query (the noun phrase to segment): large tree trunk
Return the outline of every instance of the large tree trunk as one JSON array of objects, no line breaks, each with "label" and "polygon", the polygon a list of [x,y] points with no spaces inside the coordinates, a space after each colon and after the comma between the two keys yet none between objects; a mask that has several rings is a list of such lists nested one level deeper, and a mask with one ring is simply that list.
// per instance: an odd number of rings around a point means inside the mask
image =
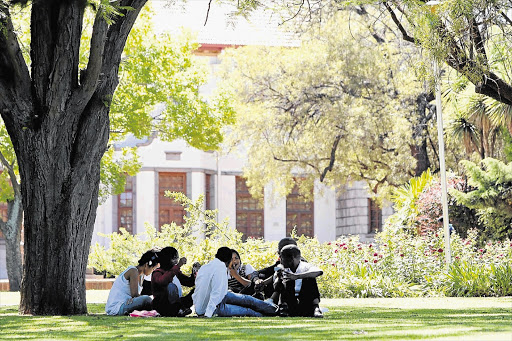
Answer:
[{"label": "large tree trunk", "polygon": [[[58,123],[50,119],[45,120],[40,130],[35,132],[31,130],[25,132],[23,150],[18,155],[21,178],[31,180],[22,182],[22,192],[25,210],[25,257],[24,276],[25,280],[22,292],[20,309],[21,313],[46,314],[64,314],[83,313],[87,311],[85,296],[85,273],[97,206],[100,171],[100,161],[107,146],[109,126],[108,109],[102,104],[103,109],[83,115],[84,119],[76,135],[69,130],[60,128]],[[30,150],[44,150],[45,153],[31,153]]]},{"label": "large tree trunk", "polygon": [[117,18],[113,25],[108,26],[100,7],[94,23],[87,68],[79,76],[78,62],[83,13],[86,0],[47,0],[32,2],[31,31],[31,72],[29,73],[21,53],[6,5],[0,2],[0,22],[6,30],[0,37],[0,111],[14,146],[20,170],[23,207],[25,212],[24,237],[25,246],[23,279],[20,308],[21,313],[44,315],[86,314],[85,272],[98,202],[97,198],[100,178],[100,161],[107,147],[109,130],[109,106],[118,81],[118,68],[126,39],[141,9],[147,0],[123,0],[118,4],[133,8]]},{"label": "large tree trunk", "polygon": [[7,222],[1,224],[2,230],[4,234],[6,245],[6,264],[9,283],[9,291],[20,291],[22,279],[22,260],[20,247],[21,235],[21,227],[23,211],[22,208],[21,196],[16,194],[13,201],[8,202],[8,218]]}]

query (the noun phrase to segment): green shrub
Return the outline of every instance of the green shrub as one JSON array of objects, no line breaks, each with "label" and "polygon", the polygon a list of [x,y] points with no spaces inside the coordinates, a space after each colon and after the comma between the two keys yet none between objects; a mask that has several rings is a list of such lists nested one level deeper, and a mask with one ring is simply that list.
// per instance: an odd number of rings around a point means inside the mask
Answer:
[{"label": "green shrub", "polygon": [[[377,235],[374,243],[362,243],[357,236],[344,236],[332,242],[321,243],[315,238],[291,235],[296,238],[303,257],[323,270],[324,274],[317,279],[322,297],[338,298],[349,297],[405,297],[434,295],[465,296],[499,296],[512,294],[512,245],[510,241],[488,242],[481,247],[477,245],[478,231],[470,230],[465,239],[456,234],[451,234],[451,244],[453,263],[450,267],[446,267],[443,232],[438,229],[419,236],[408,232],[404,228],[388,226]],[[197,261],[203,264],[213,259],[217,249],[224,245],[239,251],[242,261],[259,269],[273,264],[276,260],[277,242],[250,238],[243,242],[242,234],[228,227],[227,221],[216,222],[216,211],[202,211],[202,197],[195,203],[182,194],[172,193],[172,197],[183,205],[187,214],[183,227],[173,224],[162,226],[160,231],[147,224],[143,233],[133,236],[124,231],[104,236],[110,239],[110,248],[105,248],[97,244],[90,249],[89,265],[108,274],[117,275],[130,265],[135,263],[143,252],[154,247],[174,246],[189,261],[183,270],[187,274],[193,262]]]}]

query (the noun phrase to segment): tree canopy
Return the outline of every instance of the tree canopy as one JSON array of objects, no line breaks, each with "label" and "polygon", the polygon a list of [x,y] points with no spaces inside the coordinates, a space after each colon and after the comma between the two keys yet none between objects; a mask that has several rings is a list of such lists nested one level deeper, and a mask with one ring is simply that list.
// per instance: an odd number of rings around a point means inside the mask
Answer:
[{"label": "tree canopy", "polygon": [[422,84],[405,64],[392,45],[379,43],[360,26],[350,27],[341,14],[320,29],[304,35],[301,47],[245,47],[227,52],[222,64],[228,66],[223,76],[235,99],[234,105],[238,120],[231,133],[231,138],[247,152],[247,166],[244,171],[254,195],[258,195],[266,184],[272,182],[279,193],[286,194],[294,187],[293,177],[301,177],[305,196],[316,178],[330,185],[365,180],[372,191],[386,194],[389,187],[405,183],[413,173],[415,160],[411,153],[412,135],[411,121],[407,118],[415,109],[415,98],[422,89]]},{"label": "tree canopy", "polygon": [[[430,57],[443,63],[463,75],[475,85],[475,92],[492,98],[504,104],[512,105],[512,67],[510,56],[512,40],[512,20],[510,16],[512,4],[507,0],[491,1],[467,0],[439,1],[434,2],[410,0],[389,1],[375,0],[316,0],[304,2],[292,2],[281,0],[273,0],[262,3],[248,0],[236,2],[239,13],[247,15],[257,8],[263,8],[275,12],[286,22],[291,22],[300,27],[322,24],[338,12],[350,8],[358,12],[366,12],[365,8],[372,7],[380,13],[368,18],[367,27],[373,32],[381,26],[394,27],[397,39],[420,46]],[[392,21],[392,25],[388,25],[388,19]],[[504,60],[509,61],[503,65]]]}]

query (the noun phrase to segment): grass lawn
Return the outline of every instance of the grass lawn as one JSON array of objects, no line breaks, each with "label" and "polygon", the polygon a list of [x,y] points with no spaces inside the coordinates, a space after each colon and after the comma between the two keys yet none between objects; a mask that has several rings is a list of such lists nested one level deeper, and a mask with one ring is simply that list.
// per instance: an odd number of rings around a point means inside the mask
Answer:
[{"label": "grass lawn", "polygon": [[18,293],[0,292],[0,339],[5,340],[102,340],[106,339],[135,340],[285,340],[493,340],[512,340],[512,297],[498,298],[407,298],[385,299],[324,299],[321,305],[330,309],[323,319],[301,318],[228,318],[200,319],[192,317],[182,318],[148,318],[112,317],[104,315],[104,304],[108,291],[88,291],[89,315],[81,316],[54,316],[46,317],[18,316],[17,311]]}]

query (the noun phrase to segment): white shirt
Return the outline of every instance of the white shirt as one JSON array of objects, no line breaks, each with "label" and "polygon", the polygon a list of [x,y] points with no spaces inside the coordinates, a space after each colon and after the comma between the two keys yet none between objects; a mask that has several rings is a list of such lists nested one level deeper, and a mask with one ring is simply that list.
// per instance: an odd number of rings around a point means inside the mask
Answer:
[{"label": "white shirt", "polygon": [[[129,269],[137,268],[134,266],[130,266],[118,276],[115,280],[109,293],[106,305],[106,311],[107,315],[117,315],[122,305],[127,302],[128,299],[132,298],[131,293],[129,280],[125,278],[125,274]],[[140,294],[142,287],[138,282],[138,293]]]},{"label": "white shirt", "polygon": [[[285,270],[295,274],[299,274],[312,271],[321,271],[321,269],[309,263],[302,261],[301,260],[295,272],[291,271],[292,270],[288,268]],[[302,285],[302,279],[298,279],[296,280],[295,281],[295,296],[298,296],[300,292]]]},{"label": "white shirt", "polygon": [[228,281],[226,273],[227,269],[225,263],[216,258],[207,264],[201,267],[197,274],[195,282],[195,290],[192,297],[197,315],[204,315],[207,317],[212,317],[217,305],[221,303],[228,291]]}]

